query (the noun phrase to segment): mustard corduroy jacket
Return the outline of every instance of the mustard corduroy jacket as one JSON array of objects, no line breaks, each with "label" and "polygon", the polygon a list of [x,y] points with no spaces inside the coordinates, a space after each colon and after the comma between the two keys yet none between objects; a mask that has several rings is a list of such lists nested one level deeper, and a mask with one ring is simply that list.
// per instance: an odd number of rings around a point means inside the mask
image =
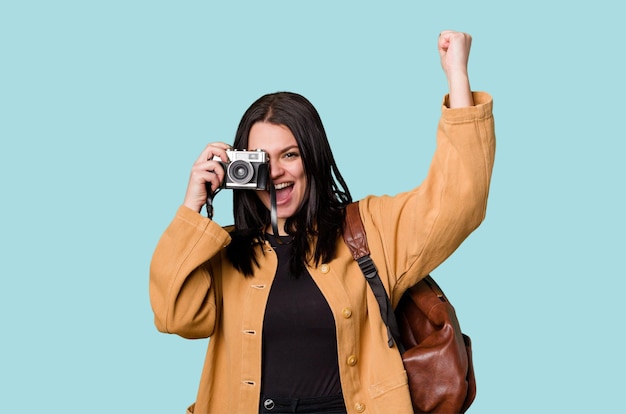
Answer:
[{"label": "mustard corduroy jacket", "polygon": [[[248,279],[236,271],[224,256],[224,248],[230,241],[229,233],[216,223],[191,210],[181,206],[157,245],[150,267],[150,296],[157,330],[190,338],[210,338],[196,401],[188,410],[190,414],[251,414],[259,411],[263,322],[266,304],[277,266],[277,258],[269,244],[259,247],[265,251],[257,256],[261,267]],[[367,197],[360,202],[360,209],[373,259],[395,306],[404,291],[442,263],[484,219],[495,151],[495,137],[491,98],[487,93],[474,92],[474,107],[448,109],[445,97],[437,132],[437,147],[426,179],[413,190],[393,196]],[[386,329],[381,319],[377,302],[345,243],[340,238],[335,259],[317,266],[308,266],[308,270],[329,304],[335,318],[341,385],[348,413],[393,414],[412,413],[406,374],[397,349],[388,347]]]}]

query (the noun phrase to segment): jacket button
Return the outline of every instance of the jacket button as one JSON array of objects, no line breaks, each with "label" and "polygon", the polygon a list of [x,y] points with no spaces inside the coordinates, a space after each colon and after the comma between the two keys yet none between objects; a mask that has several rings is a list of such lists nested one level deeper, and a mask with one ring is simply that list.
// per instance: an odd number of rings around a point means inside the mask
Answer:
[{"label": "jacket button", "polygon": [[357,363],[357,357],[354,355],[350,355],[347,359],[347,364],[350,366],[355,366]]},{"label": "jacket button", "polygon": [[275,404],[273,400],[271,399],[266,399],[263,404],[265,409],[266,409],[269,411],[273,410],[275,406]]},{"label": "jacket button", "polygon": [[320,271],[325,274],[329,272],[330,268],[331,267],[327,264],[325,263],[320,266]]},{"label": "jacket button", "polygon": [[352,311],[351,309],[346,307],[342,310],[342,314],[344,318],[349,319],[352,315]]},{"label": "jacket button", "polygon": [[364,412],[366,407],[365,404],[361,403],[356,403],[354,407],[356,412],[360,413]]}]

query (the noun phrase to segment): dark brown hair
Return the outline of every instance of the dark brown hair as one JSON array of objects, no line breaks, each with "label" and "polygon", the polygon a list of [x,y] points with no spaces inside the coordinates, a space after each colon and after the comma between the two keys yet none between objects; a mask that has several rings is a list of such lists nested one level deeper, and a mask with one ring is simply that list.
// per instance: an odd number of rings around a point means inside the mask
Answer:
[{"label": "dark brown hair", "polygon": [[[285,231],[294,238],[293,254],[290,265],[292,274],[297,275],[304,269],[304,264],[310,261],[316,265],[329,261],[334,257],[337,243],[343,228],[344,208],[352,199],[346,184],[337,167],[319,114],[312,104],[301,95],[290,92],[278,92],[263,96],[253,103],[244,114],[237,129],[233,147],[240,150],[247,149],[249,133],[252,126],[258,122],[268,122],[273,124],[286,126],[294,136],[300,151],[307,183],[305,196],[296,213],[285,221]],[[227,256],[236,268],[248,276],[253,275],[253,265],[258,265],[254,245],[264,241],[264,232],[270,221],[270,212],[261,202],[253,190],[233,190],[233,202],[235,230],[232,234],[232,242],[227,248]]]}]

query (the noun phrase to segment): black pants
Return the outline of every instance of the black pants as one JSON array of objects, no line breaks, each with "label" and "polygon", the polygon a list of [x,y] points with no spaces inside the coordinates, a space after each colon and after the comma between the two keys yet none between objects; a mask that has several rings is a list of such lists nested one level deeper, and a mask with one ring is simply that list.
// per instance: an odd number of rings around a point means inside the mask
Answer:
[{"label": "black pants", "polygon": [[287,414],[296,413],[319,414],[347,414],[342,394],[337,396],[331,396],[311,398],[294,399],[274,398],[266,396],[262,396],[260,402],[260,414]]}]

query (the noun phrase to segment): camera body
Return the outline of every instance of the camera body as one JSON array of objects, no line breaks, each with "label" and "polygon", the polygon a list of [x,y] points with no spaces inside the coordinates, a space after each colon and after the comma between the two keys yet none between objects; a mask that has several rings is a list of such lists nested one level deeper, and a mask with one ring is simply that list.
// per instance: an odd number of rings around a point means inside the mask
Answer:
[{"label": "camera body", "polygon": [[225,173],[225,177],[221,187],[228,189],[241,189],[264,190],[268,189],[269,175],[270,171],[268,154],[262,150],[249,151],[245,150],[226,150],[229,160],[228,162],[224,162],[218,156],[212,159],[219,161],[224,169]]}]

